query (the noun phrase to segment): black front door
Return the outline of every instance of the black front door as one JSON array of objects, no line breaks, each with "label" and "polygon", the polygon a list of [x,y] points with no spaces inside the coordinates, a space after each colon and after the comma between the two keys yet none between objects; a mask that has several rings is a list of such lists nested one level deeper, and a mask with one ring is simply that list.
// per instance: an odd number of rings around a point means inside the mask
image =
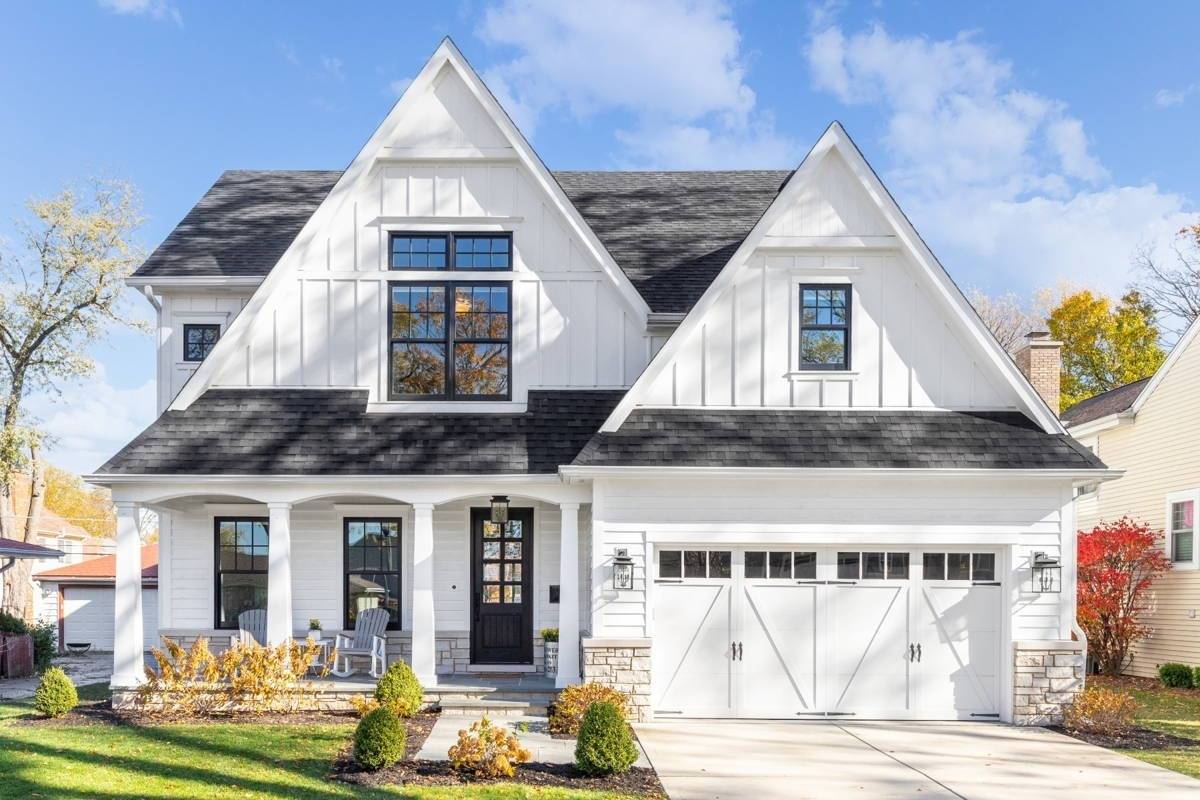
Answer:
[{"label": "black front door", "polygon": [[510,508],[508,524],[498,525],[490,522],[490,508],[472,509],[472,575],[473,597],[472,662],[479,664],[532,664],[532,612],[534,599],[532,587],[533,510]]}]

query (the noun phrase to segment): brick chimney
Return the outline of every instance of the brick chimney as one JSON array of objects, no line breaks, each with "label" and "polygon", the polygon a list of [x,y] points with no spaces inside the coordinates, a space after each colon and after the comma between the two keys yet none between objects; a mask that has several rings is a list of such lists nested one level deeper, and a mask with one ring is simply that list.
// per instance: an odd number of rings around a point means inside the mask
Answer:
[{"label": "brick chimney", "polygon": [[1055,414],[1060,413],[1061,342],[1052,339],[1047,331],[1032,331],[1026,335],[1026,344],[1014,354],[1014,358],[1021,371]]}]

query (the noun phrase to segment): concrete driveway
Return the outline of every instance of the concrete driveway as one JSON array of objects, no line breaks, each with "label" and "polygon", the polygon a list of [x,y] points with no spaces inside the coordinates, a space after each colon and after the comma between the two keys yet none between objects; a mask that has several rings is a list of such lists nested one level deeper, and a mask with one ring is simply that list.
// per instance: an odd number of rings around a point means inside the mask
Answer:
[{"label": "concrete driveway", "polygon": [[984,723],[848,722],[687,722],[651,722],[635,726],[641,743],[672,800],[699,798],[892,798],[1047,799],[1123,800],[1136,796],[1166,800],[1200,798],[1200,781],[1046,730]]}]

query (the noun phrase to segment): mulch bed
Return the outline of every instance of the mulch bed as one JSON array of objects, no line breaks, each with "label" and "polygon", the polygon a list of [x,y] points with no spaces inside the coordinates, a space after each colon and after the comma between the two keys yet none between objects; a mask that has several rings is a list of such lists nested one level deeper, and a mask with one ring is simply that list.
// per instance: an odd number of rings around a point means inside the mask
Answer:
[{"label": "mulch bed", "polygon": [[1171,734],[1138,727],[1133,728],[1121,734],[1102,734],[1071,730],[1061,727],[1054,727],[1053,730],[1091,744],[1111,749],[1148,750],[1168,750],[1200,746],[1200,740],[1176,736]]},{"label": "mulch bed", "polygon": [[[348,747],[334,764],[332,777],[347,783],[370,786],[402,785],[417,786],[456,786],[498,783],[514,783],[536,786],[616,792],[653,798],[666,798],[666,794],[655,772],[650,769],[634,767],[624,774],[598,777],[587,776],[577,771],[573,765],[541,763],[531,763],[518,765],[514,778],[494,779],[477,778],[456,772],[448,762],[410,759],[388,768],[373,772],[360,769],[353,761]],[[408,750],[412,751],[411,741]]]}]

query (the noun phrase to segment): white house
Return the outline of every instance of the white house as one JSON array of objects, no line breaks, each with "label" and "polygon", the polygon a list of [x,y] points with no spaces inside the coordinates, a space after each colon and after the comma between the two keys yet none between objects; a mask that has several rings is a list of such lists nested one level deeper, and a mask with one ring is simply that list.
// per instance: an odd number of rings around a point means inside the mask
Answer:
[{"label": "white house", "polygon": [[[363,606],[390,608],[389,648],[430,684],[445,672],[532,671],[541,663],[539,628],[560,628],[559,684],[600,679],[631,691],[639,716],[963,718],[1038,721],[1053,715],[1083,680],[1074,620],[1074,486],[1113,474],[1075,441],[987,331],[838,123],[832,124],[795,170],[771,172],[550,172],[453,44],[446,39],[344,172],[228,172],[218,181],[130,280],[159,311],[160,418],[89,479],[112,489],[119,511],[114,687],[139,681],[142,647],[136,509],[146,505],[160,513],[159,632],[180,638],[220,634],[244,609],[266,606],[269,640],[282,641],[318,617],[326,630],[349,628]],[[509,525],[490,524],[489,502],[507,496]]]}]

